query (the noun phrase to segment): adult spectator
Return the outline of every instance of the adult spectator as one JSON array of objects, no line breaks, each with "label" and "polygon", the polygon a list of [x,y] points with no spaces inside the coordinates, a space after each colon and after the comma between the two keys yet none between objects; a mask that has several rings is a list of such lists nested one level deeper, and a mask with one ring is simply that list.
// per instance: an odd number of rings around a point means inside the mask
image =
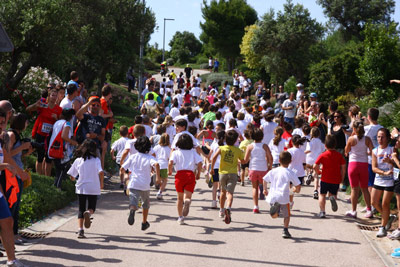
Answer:
[{"label": "adult spectator", "polygon": [[82,143],[84,139],[89,138],[95,141],[101,156],[101,162],[104,169],[104,162],[106,147],[103,150],[102,144],[105,139],[106,123],[103,117],[99,116],[100,108],[100,98],[96,96],[91,96],[87,104],[83,105],[81,109],[76,113],[76,116],[80,122],[79,130],[79,134],[81,138],[78,138],[77,142]]},{"label": "adult spectator", "polygon": [[134,71],[131,65],[128,69],[127,74],[126,72],[126,76],[128,83],[128,92],[130,92],[135,89],[135,82]]},{"label": "adult spectator", "polygon": [[[283,103],[288,97],[288,95],[284,90],[283,86],[280,85],[278,91],[279,89],[279,92],[275,94],[276,101],[275,108],[275,112],[276,114],[281,112],[281,106]],[[275,85],[270,85],[273,86]]]},{"label": "adult spectator", "polygon": [[296,101],[299,102],[299,99],[300,101],[302,95],[304,95],[304,85],[300,83],[299,82],[296,86],[297,91],[296,96]]},{"label": "adult spectator", "polygon": [[294,99],[295,96],[293,92],[291,93],[290,94],[289,99],[287,99],[283,102],[281,110],[282,109],[284,112],[284,121],[291,124],[293,127],[294,125],[294,118],[296,114],[296,111],[297,103]]},{"label": "adult spectator", "polygon": [[220,64],[217,58],[215,58],[214,63],[214,72],[217,73],[219,68],[219,64]]},{"label": "adult spectator", "polygon": [[186,78],[189,79],[190,79],[190,78],[193,74],[193,69],[189,66],[191,65],[187,64],[184,70]]},{"label": "adult spectator", "polygon": [[26,109],[28,112],[37,111],[39,115],[36,120],[32,132],[32,137],[34,137],[37,143],[44,145],[41,149],[37,148],[36,151],[37,153],[36,170],[37,173],[42,175],[51,176],[52,160],[48,156],[44,148],[45,140],[52,130],[54,124],[58,119],[61,115],[62,109],[59,105],[56,104],[58,93],[56,89],[52,89],[49,94],[48,101],[47,105],[44,106],[40,99],[35,103],[27,107]]},{"label": "adult spectator", "polygon": [[[11,103],[7,100],[1,100],[0,103],[0,109],[7,114],[6,115],[5,125],[7,125],[9,120],[14,112],[14,110]],[[2,129],[5,130],[5,128]]]},{"label": "adult spectator", "polygon": [[210,71],[211,72],[212,72],[213,66],[213,61],[211,56],[210,55],[208,62],[208,68]]}]

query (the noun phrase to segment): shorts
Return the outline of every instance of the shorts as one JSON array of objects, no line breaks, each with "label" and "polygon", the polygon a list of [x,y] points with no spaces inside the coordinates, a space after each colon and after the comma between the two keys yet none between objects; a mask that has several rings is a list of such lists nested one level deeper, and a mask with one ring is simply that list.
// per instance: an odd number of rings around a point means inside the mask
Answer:
[{"label": "shorts", "polygon": [[243,170],[246,170],[244,169],[249,168],[249,163],[245,163],[247,164],[240,164],[240,168]]},{"label": "shorts", "polygon": [[248,91],[244,91],[243,94],[244,98],[245,97],[249,96],[250,98],[251,94],[251,90],[249,89]]},{"label": "shorts", "polygon": [[299,181],[300,181],[300,185],[303,185],[304,183],[304,176],[300,177],[298,177]]},{"label": "shorts", "polygon": [[213,180],[211,181],[215,182],[219,182],[219,169],[214,169],[214,173],[212,177]]},{"label": "shorts", "polygon": [[267,171],[250,170],[249,171],[249,177],[250,181],[254,182],[259,181],[257,182],[261,183],[263,182],[263,178],[267,173]]},{"label": "shorts", "polygon": [[400,195],[400,180],[395,180],[394,183],[394,191],[395,193]]},{"label": "shorts", "polygon": [[177,172],[175,176],[175,187],[177,192],[182,193],[185,191],[194,192],[194,189],[196,184],[195,175],[193,171],[187,170],[181,170]]},{"label": "shorts", "polygon": [[[93,210],[93,213],[96,209],[97,197],[99,196],[95,195],[92,195],[78,194],[79,209],[78,214],[78,218],[82,219],[83,217],[84,219],[83,213],[88,210]],[[88,204],[86,207],[86,203]]]},{"label": "shorts", "polygon": [[339,184],[334,184],[321,181],[320,184],[320,194],[326,195],[325,194],[329,193],[328,192],[333,195],[337,195],[338,190],[339,188]]},{"label": "shorts", "polygon": [[0,219],[4,219],[12,216],[9,208],[8,203],[4,196],[3,195],[0,199]]},{"label": "shorts", "polygon": [[139,190],[130,188],[129,191],[130,191],[129,198],[130,202],[130,206],[134,206],[136,210],[138,209],[139,201],[140,198],[142,201],[142,205],[143,209],[149,209],[150,207],[150,193],[149,189],[148,191]]},{"label": "shorts", "polygon": [[273,163],[272,168],[276,168],[280,166],[280,164],[278,163],[275,164],[274,165]]},{"label": "shorts", "polygon": [[44,145],[46,137],[38,134],[36,134],[35,137],[35,141],[38,143],[43,144],[43,148],[41,149],[36,149],[37,157],[37,161],[39,162],[43,162],[44,158],[46,163],[51,163],[52,161],[53,160],[48,157],[47,152]]},{"label": "shorts", "polygon": [[220,177],[220,184],[221,188],[223,191],[227,191],[232,194],[234,193],[235,187],[237,183],[237,174],[235,173],[230,173],[228,174],[221,174]]},{"label": "shorts", "polygon": [[376,174],[372,171],[372,164],[368,164],[369,179],[368,184],[369,187],[373,187]]},{"label": "shorts", "polygon": [[290,217],[291,213],[290,215],[290,205],[289,203],[287,204],[280,204],[279,211],[278,210],[279,217],[283,218],[287,218]]},{"label": "shorts", "polygon": [[160,177],[163,179],[167,179],[168,177],[168,170],[166,169],[160,169]]},{"label": "shorts", "polygon": [[353,189],[355,187],[368,188],[368,182],[369,178],[368,169],[368,163],[358,162],[349,162],[348,167],[348,174],[350,185]]},{"label": "shorts", "polygon": [[379,190],[383,191],[394,192],[394,186],[389,186],[389,187],[374,185],[373,188]]}]

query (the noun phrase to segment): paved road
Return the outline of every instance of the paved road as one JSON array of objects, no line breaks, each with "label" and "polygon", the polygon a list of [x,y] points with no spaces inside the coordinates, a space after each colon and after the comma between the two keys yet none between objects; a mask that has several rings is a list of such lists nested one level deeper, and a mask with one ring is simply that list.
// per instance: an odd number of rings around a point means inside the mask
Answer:
[{"label": "paved road", "polygon": [[141,213],[136,213],[136,222],[132,227],[127,224],[128,210],[128,200],[117,187],[115,182],[115,190],[101,197],[91,228],[86,231],[87,239],[76,239],[77,219],[70,220],[49,236],[19,254],[19,258],[32,266],[108,266],[112,265],[125,266],[213,266],[303,266],[383,266],[383,263],[357,228],[354,221],[343,216],[346,209],[339,201],[339,211],[334,215],[328,207],[328,219],[320,219],[316,217],[319,210],[317,201],[312,199],[312,187],[304,187],[300,194],[296,195],[290,231],[294,239],[288,240],[281,237],[282,219],[272,219],[267,212],[268,205],[263,200],[260,204],[261,214],[252,214],[251,188],[249,184],[244,187],[238,185],[236,190],[231,224],[227,225],[218,216],[218,210],[210,210],[211,194],[203,179],[198,182],[194,195],[191,209],[185,225],[177,225],[176,196],[172,179],[170,179],[167,193],[163,201],[156,201],[155,196],[156,192],[153,188],[151,195],[151,205],[149,218],[150,228],[144,232],[140,229]]}]

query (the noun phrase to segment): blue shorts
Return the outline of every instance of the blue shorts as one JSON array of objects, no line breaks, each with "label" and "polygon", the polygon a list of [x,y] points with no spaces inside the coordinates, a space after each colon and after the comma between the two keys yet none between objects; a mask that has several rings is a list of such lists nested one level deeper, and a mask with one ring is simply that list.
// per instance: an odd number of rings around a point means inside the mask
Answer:
[{"label": "blue shorts", "polygon": [[4,196],[0,198],[0,219],[4,219],[10,217],[11,217],[11,213],[9,208],[8,203],[5,198]]},{"label": "blue shorts", "polygon": [[212,177],[214,183],[215,182],[219,182],[219,169],[214,169],[214,173]]},{"label": "blue shorts", "polygon": [[376,175],[372,170],[372,164],[368,164],[369,179],[368,183],[368,187],[373,187],[374,185],[375,175]]}]

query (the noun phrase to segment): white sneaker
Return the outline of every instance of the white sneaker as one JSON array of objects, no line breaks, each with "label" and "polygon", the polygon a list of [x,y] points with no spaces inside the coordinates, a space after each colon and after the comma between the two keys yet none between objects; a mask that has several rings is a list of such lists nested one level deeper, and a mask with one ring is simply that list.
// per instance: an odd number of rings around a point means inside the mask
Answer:
[{"label": "white sneaker", "polygon": [[363,216],[366,218],[372,218],[373,216],[373,214],[371,210],[367,210],[365,215]]},{"label": "white sneaker", "polygon": [[217,209],[217,201],[215,200],[213,200],[211,206],[212,209]]},{"label": "white sneaker", "polygon": [[359,212],[363,213],[366,213],[367,211],[367,207],[366,207]]},{"label": "white sneaker", "polygon": [[157,197],[156,195],[157,200],[162,200],[163,198],[162,193],[157,193]]},{"label": "white sneaker", "polygon": [[357,213],[358,212],[354,211],[348,210],[350,211],[347,211],[345,215],[348,217],[357,218]]},{"label": "white sneaker", "polygon": [[220,210],[219,215],[220,218],[224,218],[225,216],[225,211],[224,210]]},{"label": "white sneaker", "polygon": [[385,237],[387,234],[387,232],[384,226],[380,226],[377,235],[376,233],[376,237],[380,238],[381,237]]},{"label": "white sneaker", "polygon": [[11,262],[7,261],[7,266],[18,267],[28,267],[28,265],[26,265],[21,262],[17,259],[16,259],[12,261]]},{"label": "white sneaker", "polygon": [[388,234],[388,238],[393,239],[391,240],[396,240],[400,239],[400,231],[398,228],[396,229],[390,234]]},{"label": "white sneaker", "polygon": [[179,217],[177,221],[179,223],[177,224],[183,225],[184,223],[184,217]]}]

